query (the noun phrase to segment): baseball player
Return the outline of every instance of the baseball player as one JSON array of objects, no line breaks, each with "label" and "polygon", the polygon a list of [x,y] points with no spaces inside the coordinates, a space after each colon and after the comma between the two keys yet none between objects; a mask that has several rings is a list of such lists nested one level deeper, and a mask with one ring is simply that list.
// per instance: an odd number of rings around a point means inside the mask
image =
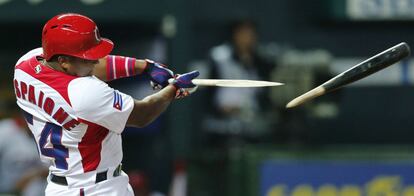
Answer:
[{"label": "baseball player", "polygon": [[[27,123],[37,143],[37,147],[42,161],[49,164],[48,184],[45,191],[46,195],[118,195],[133,195],[127,175],[121,170],[122,152],[121,134],[126,124],[141,127],[146,125],[155,119],[166,109],[173,99],[187,96],[196,90],[196,86],[190,81],[199,75],[198,70],[174,77],[173,72],[158,63],[148,60],[141,60],[130,57],[124,57],[110,54],[113,48],[113,44],[110,40],[100,37],[98,29],[94,21],[85,16],[72,13],[68,13],[55,16],[46,23],[42,32],[42,48],[32,50],[19,59],[16,64],[13,82],[18,105],[24,112]],[[129,96],[110,87],[104,82],[130,76],[143,74],[148,75],[154,87],[160,89],[160,91],[141,100],[136,100]],[[173,78],[172,85],[167,81]]]}]

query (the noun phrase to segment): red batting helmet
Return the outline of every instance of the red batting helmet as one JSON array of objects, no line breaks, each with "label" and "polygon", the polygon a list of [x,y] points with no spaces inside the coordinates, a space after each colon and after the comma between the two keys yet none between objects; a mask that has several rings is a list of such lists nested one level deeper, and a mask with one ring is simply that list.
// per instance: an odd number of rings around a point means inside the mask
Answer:
[{"label": "red batting helmet", "polygon": [[58,15],[48,21],[43,28],[42,37],[42,45],[44,57],[46,60],[50,60],[56,54],[67,55],[89,60],[97,60],[106,56],[113,50],[113,42],[108,39],[102,38],[100,37],[98,29],[94,21],[87,17],[79,14],[69,13]]}]

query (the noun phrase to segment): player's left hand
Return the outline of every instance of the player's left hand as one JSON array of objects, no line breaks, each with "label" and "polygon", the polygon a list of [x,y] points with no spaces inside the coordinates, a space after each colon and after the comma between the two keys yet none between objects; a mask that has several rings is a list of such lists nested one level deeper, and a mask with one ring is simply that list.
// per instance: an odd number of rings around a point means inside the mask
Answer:
[{"label": "player's left hand", "polygon": [[150,80],[151,85],[154,90],[158,90],[163,88],[169,84],[168,80],[174,77],[174,73],[164,65],[153,61],[151,60],[146,59],[147,65],[146,69],[143,71],[146,73],[150,76]]},{"label": "player's left hand", "polygon": [[177,89],[175,98],[178,99],[186,97],[193,93],[197,90],[198,86],[192,83],[192,80],[197,77],[199,76],[199,71],[194,71],[179,75],[178,75],[174,78],[176,79],[171,79],[170,78],[169,83],[174,85]]}]

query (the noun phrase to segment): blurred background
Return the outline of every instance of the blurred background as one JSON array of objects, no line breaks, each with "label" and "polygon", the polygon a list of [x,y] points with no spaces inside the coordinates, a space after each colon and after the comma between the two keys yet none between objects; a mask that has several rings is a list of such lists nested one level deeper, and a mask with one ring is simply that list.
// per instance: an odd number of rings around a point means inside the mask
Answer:
[{"label": "blurred background", "polygon": [[[177,73],[198,69],[202,78],[251,79],[278,81],[287,84],[281,87],[249,89],[219,88],[201,88],[191,97],[174,102],[168,111],[148,127],[141,129],[127,128],[123,134],[124,156],[124,169],[128,174],[136,195],[207,196],[315,196],[414,195],[414,111],[411,107],[414,96],[414,80],[413,59],[409,58],[347,87],[290,110],[283,108],[287,102],[367,58],[403,41],[414,47],[414,0],[323,0],[311,1],[289,0],[212,0],[208,1],[174,0],[141,1],[137,0],[0,0],[1,43],[0,52],[0,168],[0,194],[43,195],[45,169],[38,165],[35,147],[16,106],[12,82],[14,65],[18,58],[33,48],[40,47],[42,25],[54,15],[65,12],[77,12],[93,18],[98,25],[102,36],[115,42],[114,54],[152,59],[166,64]],[[142,75],[109,83],[113,87],[141,99],[152,92],[147,79]]]}]

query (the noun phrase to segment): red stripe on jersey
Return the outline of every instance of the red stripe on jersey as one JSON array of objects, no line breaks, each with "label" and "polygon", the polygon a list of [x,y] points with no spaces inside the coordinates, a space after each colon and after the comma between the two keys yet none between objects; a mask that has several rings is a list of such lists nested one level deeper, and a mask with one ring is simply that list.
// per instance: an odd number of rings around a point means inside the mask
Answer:
[{"label": "red stripe on jersey", "polygon": [[[19,69],[30,75],[38,80],[39,80],[52,88],[58,92],[65,100],[69,105],[71,105],[68,94],[68,84],[74,79],[78,77],[66,74],[62,72],[58,71],[52,69],[47,66],[42,65],[36,58],[36,56],[33,57],[25,61],[23,61],[15,67],[15,69]],[[35,72],[37,66],[40,66],[40,72],[38,73]]]},{"label": "red stripe on jersey", "polygon": [[108,55],[107,60],[107,69],[106,67],[107,75],[107,80],[110,81],[116,79],[127,77],[135,75],[135,69],[134,71],[135,63],[136,59],[135,58],[119,56],[112,55]]},{"label": "red stripe on jersey", "polygon": [[82,158],[82,163],[84,171],[84,172],[95,171],[98,166],[101,160],[101,155],[102,143],[104,139],[105,139],[109,132],[109,130],[101,126],[91,122],[81,119],[79,119],[79,121],[88,125],[88,127],[85,134],[82,138],[81,142],[78,144],[78,148]]}]

